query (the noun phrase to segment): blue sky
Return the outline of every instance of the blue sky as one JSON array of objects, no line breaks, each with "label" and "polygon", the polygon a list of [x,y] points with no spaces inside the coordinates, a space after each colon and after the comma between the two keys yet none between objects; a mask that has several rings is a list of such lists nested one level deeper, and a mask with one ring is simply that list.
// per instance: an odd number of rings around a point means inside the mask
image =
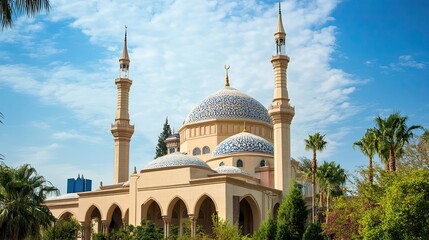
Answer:
[{"label": "blue sky", "polygon": [[[0,151],[5,157],[5,163],[16,166],[26,162],[34,165],[39,172],[64,192],[67,178],[83,174],[94,181],[94,189],[100,180],[107,184],[113,182],[113,139],[110,132],[110,124],[114,122],[116,103],[116,90],[114,80],[119,74],[118,60],[122,47],[124,24],[129,27],[130,77],[133,81],[130,98],[130,116],[136,130],[132,140],[130,166],[140,169],[153,159],[158,135],[166,116],[176,131],[192,108],[205,97],[223,87],[224,79],[223,65],[231,65],[230,78],[232,86],[252,96],[267,107],[271,101],[273,90],[273,73],[269,58],[275,52],[273,35],[276,26],[277,8],[275,1],[193,1],[183,0],[122,2],[119,6],[115,1],[73,1],[59,0],[52,2],[52,12],[32,18],[18,17],[13,28],[4,30],[0,34],[0,111],[6,116],[0,129]],[[287,33],[287,52],[291,59],[288,71],[289,96],[297,111],[292,126],[292,157],[311,156],[304,148],[303,139],[317,131],[325,133],[329,144],[327,149],[319,156],[319,160],[336,161],[351,172],[368,161],[350,145],[360,138],[368,127],[373,127],[373,118],[380,113],[383,117],[397,110],[409,117],[409,124],[419,124],[429,128],[429,30],[429,4],[424,1],[380,1],[290,0],[282,2],[284,27]]]}]

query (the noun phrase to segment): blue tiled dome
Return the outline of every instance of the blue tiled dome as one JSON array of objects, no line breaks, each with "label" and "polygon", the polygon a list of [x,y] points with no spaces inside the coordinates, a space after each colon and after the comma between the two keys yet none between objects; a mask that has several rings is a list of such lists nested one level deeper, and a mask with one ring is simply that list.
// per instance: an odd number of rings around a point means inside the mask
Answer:
[{"label": "blue tiled dome", "polygon": [[228,154],[240,152],[253,152],[264,153],[273,155],[274,152],[272,144],[266,140],[260,137],[247,132],[243,132],[232,136],[226,139],[219,144],[213,152],[213,156],[216,156]]},{"label": "blue tiled dome", "polygon": [[215,172],[222,174],[241,174],[245,175],[250,176],[250,174],[236,167],[232,166],[220,166],[214,170],[217,171]]},{"label": "blue tiled dome", "polygon": [[212,119],[234,119],[253,120],[262,121],[267,123],[271,123],[271,120],[265,107],[255,99],[231,87],[226,87],[218,91],[206,98],[193,109],[186,118],[185,123],[189,123]]},{"label": "blue tiled dome", "polygon": [[180,166],[198,166],[210,168],[205,162],[198,158],[193,156],[186,155],[182,153],[174,153],[157,158],[151,162],[145,167],[142,169],[154,169],[167,167]]}]

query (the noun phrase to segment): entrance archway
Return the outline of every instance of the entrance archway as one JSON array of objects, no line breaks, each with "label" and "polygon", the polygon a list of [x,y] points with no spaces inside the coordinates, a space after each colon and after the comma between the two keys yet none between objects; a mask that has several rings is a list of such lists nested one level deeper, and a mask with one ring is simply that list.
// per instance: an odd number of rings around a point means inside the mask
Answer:
[{"label": "entrance archway", "polygon": [[205,195],[205,196],[201,197],[196,206],[195,213],[198,214],[197,217],[197,231],[199,227],[204,233],[209,235],[213,233],[212,228],[213,227],[212,216],[217,213],[216,208],[216,207],[213,200],[209,197]]},{"label": "entrance archway", "polygon": [[163,221],[160,207],[157,202],[153,200],[149,200],[148,202],[142,205],[142,219],[152,222],[158,228],[163,229],[164,227],[164,223]]},{"label": "entrance archway", "polygon": [[[122,215],[121,209],[116,205],[113,205],[109,210],[108,212],[107,219],[111,220],[110,221],[109,225],[108,232],[120,230],[118,229],[123,226]],[[112,210],[113,207],[113,213],[112,211],[110,218],[109,215],[111,214],[109,214]]]},{"label": "entrance archway", "polygon": [[276,203],[273,208],[273,211],[272,215],[274,220],[277,220],[277,217],[280,204],[278,203]]},{"label": "entrance archway", "polygon": [[185,234],[185,225],[189,219],[187,207],[182,199],[178,198],[176,198],[171,201],[168,210],[169,208],[168,215],[171,220],[170,234],[174,234],[171,232],[174,227],[172,226],[176,226],[178,230],[178,235],[180,236]]},{"label": "entrance archway", "polygon": [[[85,222],[88,224],[89,228],[85,234],[86,235],[91,233],[98,233],[103,231],[101,217],[101,213],[97,206],[92,205],[87,211],[85,217]],[[89,229],[93,228],[92,229],[92,230]]]},{"label": "entrance archway", "polygon": [[241,200],[240,204],[239,227],[244,235],[248,235],[246,234],[252,235],[253,233],[259,225],[260,217],[260,213],[259,208],[256,202],[253,197],[249,195]]}]

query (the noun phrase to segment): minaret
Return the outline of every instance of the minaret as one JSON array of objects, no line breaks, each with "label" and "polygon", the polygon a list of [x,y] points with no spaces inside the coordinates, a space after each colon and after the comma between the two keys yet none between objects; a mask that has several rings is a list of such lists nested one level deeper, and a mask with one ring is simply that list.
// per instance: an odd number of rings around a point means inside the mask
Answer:
[{"label": "minaret", "polygon": [[118,94],[117,99],[117,108],[115,120],[115,123],[111,125],[111,131],[114,138],[114,183],[126,182],[129,177],[129,150],[130,140],[134,131],[134,125],[130,125],[129,112],[128,113],[129,103],[129,92],[132,81],[128,78],[129,64],[130,62],[127,49],[127,30],[125,30],[125,36],[122,54],[119,60],[120,68],[120,77],[114,80],[117,87]]},{"label": "minaret", "polygon": [[281,7],[279,2],[279,9],[277,29],[274,35],[276,46],[276,54],[271,59],[274,71],[274,94],[272,103],[268,111],[273,123],[274,145],[274,187],[282,191],[285,196],[289,189],[291,182],[291,165],[290,128],[291,122],[295,113],[294,108],[289,103],[289,98],[287,88],[287,79],[286,72],[289,61],[289,57],[285,54],[285,46],[286,34],[283,26],[281,12]]}]

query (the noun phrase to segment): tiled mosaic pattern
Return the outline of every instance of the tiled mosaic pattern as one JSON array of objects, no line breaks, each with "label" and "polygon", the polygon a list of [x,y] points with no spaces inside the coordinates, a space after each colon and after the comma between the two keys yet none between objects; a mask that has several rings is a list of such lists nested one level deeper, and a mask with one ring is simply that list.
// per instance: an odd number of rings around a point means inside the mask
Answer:
[{"label": "tiled mosaic pattern", "polygon": [[196,157],[176,152],[178,153],[174,153],[160,157],[156,159],[151,162],[145,167],[142,169],[152,169],[168,167],[177,166],[200,166],[210,168],[205,162],[200,159]]},{"label": "tiled mosaic pattern", "polygon": [[262,121],[269,123],[271,123],[271,118],[269,117],[267,109],[260,103],[251,97],[231,87],[226,87],[209,96],[196,106],[186,118],[185,123],[197,122],[199,121],[213,119],[246,119]]},{"label": "tiled mosaic pattern", "polygon": [[213,156],[217,156],[222,155],[239,152],[256,152],[265,153],[273,155],[274,152],[272,144],[266,140],[260,137],[250,133],[244,132],[232,136],[226,139],[219,144],[213,152]]},{"label": "tiled mosaic pattern", "polygon": [[217,171],[215,172],[222,174],[242,174],[250,176],[250,174],[236,167],[232,166],[220,166],[214,170]]}]

